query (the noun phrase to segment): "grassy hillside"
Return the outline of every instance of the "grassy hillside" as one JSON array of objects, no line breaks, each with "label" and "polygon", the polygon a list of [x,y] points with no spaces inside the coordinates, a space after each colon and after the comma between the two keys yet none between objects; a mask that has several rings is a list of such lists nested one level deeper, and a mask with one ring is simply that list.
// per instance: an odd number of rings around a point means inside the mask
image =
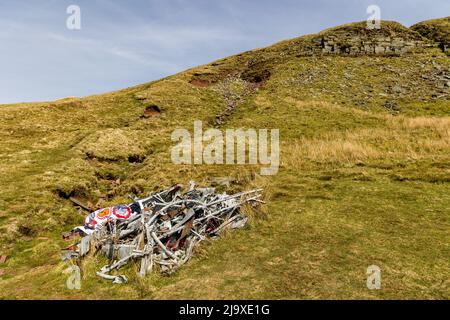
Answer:
[{"label": "grassy hillside", "polygon": [[[45,103],[0,105],[0,253],[10,257],[0,268],[6,272],[0,278],[0,298],[66,298],[70,299],[127,298],[163,299],[172,298],[274,298],[278,299],[353,298],[415,298],[450,299],[449,231],[450,227],[450,60],[437,45],[413,50],[400,56],[384,55],[309,55],[304,52],[317,35],[310,35],[230,57],[151,83],[115,92],[80,99],[71,98]],[[68,266],[60,261],[60,250],[72,243],[61,240],[60,233],[82,223],[85,212],[80,212],[68,198],[73,197],[100,207],[129,201],[126,194],[145,196],[148,192],[191,180],[210,185],[215,177],[234,177],[234,184],[219,187],[229,192],[259,186],[265,188],[267,203],[264,216],[253,217],[249,226],[201,248],[192,261],[170,278],[156,274],[141,280],[135,276],[136,265],[123,270],[131,278],[127,285],[114,285],[95,277],[95,271],[106,263],[102,257],[92,257],[82,262],[83,279],[81,292],[66,289],[63,271]],[[281,165],[278,175],[262,177],[256,166],[174,165],[170,159],[171,132],[178,127],[192,130],[194,120],[202,120],[212,128],[280,128]],[[374,263],[382,269],[382,290],[371,291],[366,288],[366,268]],[[397,25],[388,29],[408,39],[422,37],[414,31]],[[325,31],[326,35],[344,32],[366,32],[358,24]],[[152,105],[157,105],[161,112],[153,112]]]}]

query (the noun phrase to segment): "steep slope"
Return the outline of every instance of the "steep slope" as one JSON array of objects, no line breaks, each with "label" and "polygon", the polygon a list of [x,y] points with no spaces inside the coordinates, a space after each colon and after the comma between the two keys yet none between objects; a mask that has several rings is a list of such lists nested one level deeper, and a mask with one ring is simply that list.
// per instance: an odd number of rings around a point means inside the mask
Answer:
[{"label": "steep slope", "polygon": [[[366,30],[364,23],[349,24],[217,61],[155,82],[103,95],[44,103],[0,106],[1,153],[0,158],[0,253],[9,256],[0,281],[0,297],[35,298],[449,298],[448,230],[450,223],[450,107],[449,100],[450,62],[438,44],[395,22],[382,22],[382,30]],[[65,286],[65,264],[60,262],[60,248],[71,244],[60,240],[60,232],[82,223],[83,215],[71,204],[70,197],[99,206],[127,202],[127,194],[145,195],[150,191],[192,179],[204,184],[212,184],[215,177],[233,177],[234,183],[219,188],[235,191],[257,185],[267,189],[266,219],[254,217],[249,227],[203,248],[185,268],[171,278],[154,275],[145,279],[136,278],[133,266],[125,271],[132,279],[128,285],[114,286],[96,278],[94,271],[105,262],[100,256],[83,262],[82,291],[70,291]],[[257,166],[174,165],[170,156],[172,131],[177,128],[192,130],[194,120],[203,120],[205,126],[220,128],[280,128],[282,165],[277,176],[261,177]],[[365,287],[366,268],[374,263],[383,270],[383,290],[371,291]]]}]

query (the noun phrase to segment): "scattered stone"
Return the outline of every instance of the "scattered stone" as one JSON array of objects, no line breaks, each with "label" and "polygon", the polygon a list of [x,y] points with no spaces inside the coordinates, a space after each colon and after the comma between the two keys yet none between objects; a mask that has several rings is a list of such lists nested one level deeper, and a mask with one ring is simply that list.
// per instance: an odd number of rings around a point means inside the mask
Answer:
[{"label": "scattered stone", "polygon": [[401,111],[400,110],[397,105],[396,102],[389,100],[388,100],[384,103],[384,107],[393,114],[397,114]]},{"label": "scattered stone", "polygon": [[392,88],[392,89],[394,93],[402,94],[406,92],[406,90],[400,86],[397,85]]}]

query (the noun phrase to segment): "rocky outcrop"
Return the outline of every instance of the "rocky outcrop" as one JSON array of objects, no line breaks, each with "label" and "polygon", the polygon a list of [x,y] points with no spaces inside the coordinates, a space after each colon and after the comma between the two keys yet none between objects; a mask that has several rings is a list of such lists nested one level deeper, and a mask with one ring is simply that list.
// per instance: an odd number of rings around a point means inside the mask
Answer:
[{"label": "rocky outcrop", "polygon": [[383,21],[380,29],[368,29],[365,22],[356,23],[342,26],[324,31],[312,38],[310,49],[313,53],[333,54],[344,55],[402,55],[415,48],[422,47],[429,47],[433,45],[417,33],[395,22],[388,22]]},{"label": "rocky outcrop", "polygon": [[401,55],[417,47],[423,47],[424,45],[423,41],[417,40],[406,40],[400,37],[365,37],[351,36],[343,38],[338,36],[330,35],[326,36],[312,40],[316,43],[323,53],[328,54],[355,55]]},{"label": "rocky outcrop", "polygon": [[424,37],[429,39],[438,44],[441,49],[450,56],[450,17],[445,17],[447,18],[429,20],[415,24],[410,28],[419,33]]}]

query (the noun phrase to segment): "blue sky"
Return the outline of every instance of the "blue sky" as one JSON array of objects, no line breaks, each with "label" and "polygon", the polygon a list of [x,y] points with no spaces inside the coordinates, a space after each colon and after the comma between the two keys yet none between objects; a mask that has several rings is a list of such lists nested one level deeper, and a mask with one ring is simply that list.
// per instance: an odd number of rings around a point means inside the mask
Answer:
[{"label": "blue sky", "polygon": [[[110,91],[154,80],[195,66],[250,49],[266,46],[281,40],[319,31],[325,28],[349,22],[367,20],[366,8],[371,4],[380,6],[382,19],[395,20],[408,26],[423,20],[450,15],[450,0],[440,0],[379,1],[371,0],[141,0],[0,0],[0,103],[51,100],[68,96],[83,96]],[[66,10],[71,3],[81,7],[81,30],[69,30],[66,26],[67,15]]]}]

